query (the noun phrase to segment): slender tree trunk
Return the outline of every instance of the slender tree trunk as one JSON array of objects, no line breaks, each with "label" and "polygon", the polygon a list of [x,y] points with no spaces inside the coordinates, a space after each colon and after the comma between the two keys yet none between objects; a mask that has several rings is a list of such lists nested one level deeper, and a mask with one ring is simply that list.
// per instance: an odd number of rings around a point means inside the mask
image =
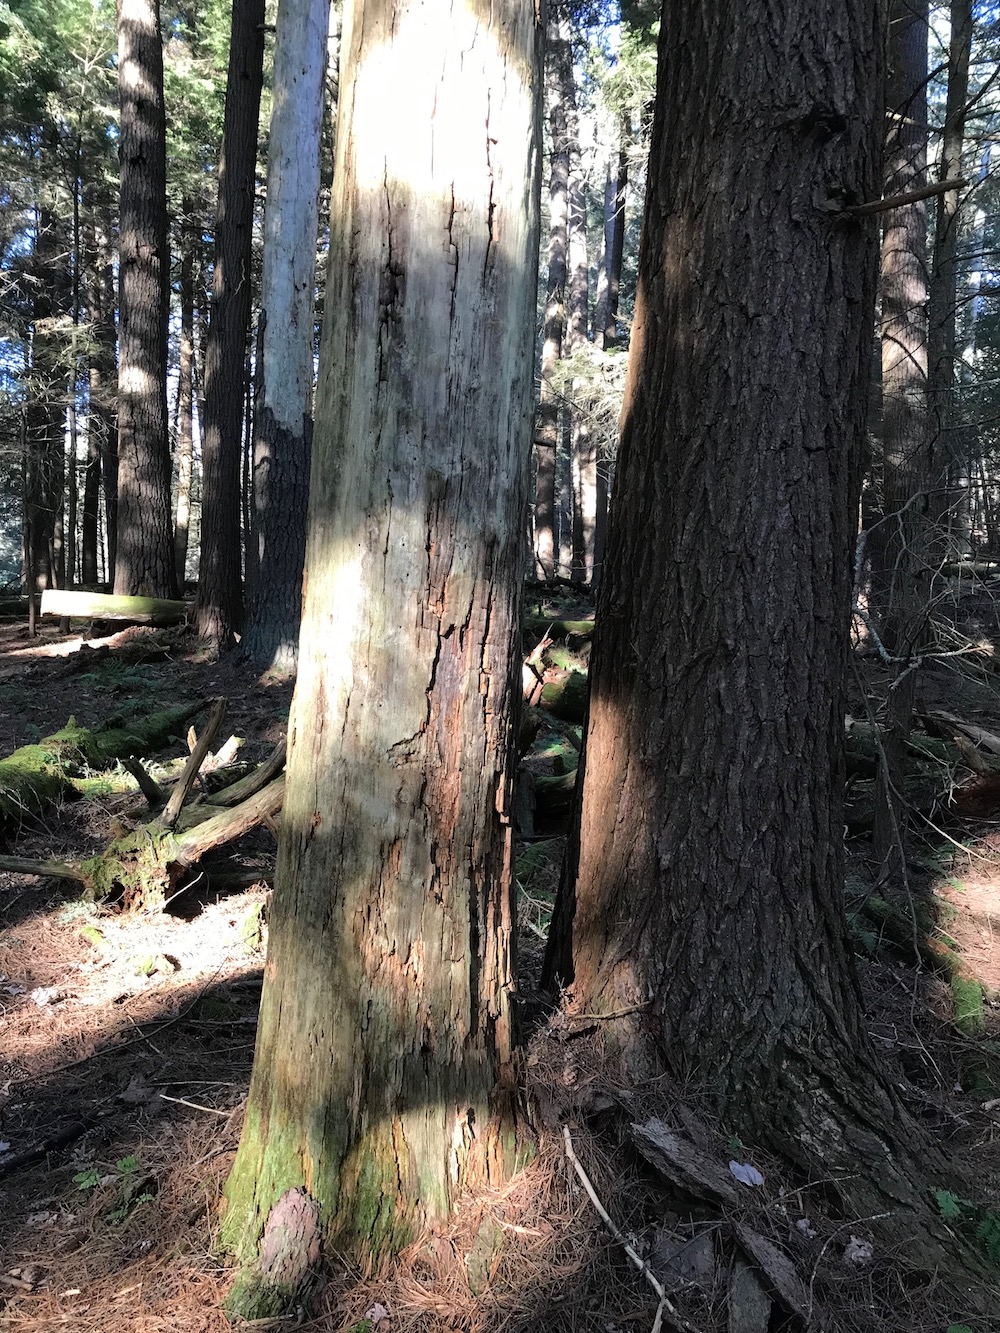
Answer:
[{"label": "slender tree trunk", "polygon": [[[929,297],[929,344],[928,393],[932,416],[931,461],[930,465],[931,511],[939,525],[959,542],[968,540],[967,494],[957,482],[968,470],[968,459],[963,460],[963,433],[956,424],[954,395],[956,379],[959,220],[960,191],[951,189],[938,197],[935,219],[935,245]],[[939,168],[941,181],[961,178],[969,84],[969,69],[974,22],[972,0],[952,0],[948,69],[948,90]]]},{"label": "slender tree trunk", "polygon": [[113,574],[116,553],[117,477],[118,433],[115,406],[117,394],[115,355],[114,284],[107,243],[95,225],[88,229],[88,304],[91,328],[89,380],[88,459],[85,476],[82,533],[82,581],[86,584],[98,582],[99,517],[101,488],[103,483],[107,537],[107,567],[109,581]]},{"label": "slender tree trunk", "polygon": [[166,391],[169,264],[167,233],[165,118],[163,95],[163,61],[158,0],[118,0],[118,65],[120,108],[119,153],[121,176],[119,290],[119,431],[117,529],[114,588],[117,595],[175,596],[170,492],[171,472]]},{"label": "slender tree trunk", "polygon": [[[174,552],[178,590],[183,591],[186,574],[190,517],[193,462],[194,368],[194,263],[192,230],[186,221],[182,233],[182,250],[179,275],[180,303],[177,456],[177,491],[174,530]],[[191,217],[191,201],[186,199],[182,204],[185,220]]]},{"label": "slender tree trunk", "polygon": [[535,416],[534,548],[537,570],[545,581],[555,577],[558,554],[556,527],[556,464],[559,441],[559,406],[554,395],[551,377],[561,356],[566,316],[568,190],[569,168],[566,128],[566,108],[562,98],[564,82],[560,77],[560,65],[572,57],[559,7],[555,2],[549,6],[545,84],[550,140],[549,226],[547,291],[543,327],[540,395]]},{"label": "slender tree trunk", "polygon": [[627,201],[629,172],[628,149],[632,134],[630,119],[624,114],[621,121],[612,246],[608,267],[608,296],[606,321],[603,331],[603,348],[607,350],[618,343],[617,324],[624,250],[625,226],[625,213]]},{"label": "slender tree trunk", "polygon": [[65,236],[60,236],[57,219],[49,209],[38,212],[32,260],[34,275],[32,322],[27,373],[26,442],[28,464],[24,479],[25,531],[29,554],[26,563],[34,583],[29,593],[60,585],[59,542],[63,501],[65,431],[67,330],[61,325],[67,316],[69,284],[66,263]]},{"label": "slender tree trunk", "polygon": [[294,669],[298,639],[312,425],[316,248],[327,41],[330,22],[330,0],[280,0],[275,53],[275,97],[270,130],[267,205],[265,216],[260,345],[257,366],[257,400],[253,468],[255,567],[243,648],[255,663],[284,672]]},{"label": "slender tree trunk", "polygon": [[[576,850],[570,861],[575,885],[573,1010],[608,1015],[600,1034],[613,1079],[669,1073],[711,1100],[733,1134],[828,1176],[844,1174],[868,1214],[894,1209],[894,1227],[925,1208],[920,1191],[896,1164],[888,1145],[908,1147],[894,1127],[899,1102],[865,1031],[843,911],[842,743],[848,614],[877,252],[875,224],[836,217],[813,205],[819,180],[867,200],[879,195],[883,112],[879,6],[846,0],[793,0],[736,8],[666,0],[659,38],[659,75],[632,347],[608,551],[599,601]],[[775,62],[792,32],[795,54]]]},{"label": "slender tree trunk", "polygon": [[537,243],[537,30],[534,8],[513,0],[458,10],[445,0],[356,0],[346,16],[328,275],[309,512],[302,636],[268,964],[255,1065],[243,1136],[227,1191],[226,1238],[246,1260],[256,1255],[262,1228],[279,1255],[236,1288],[229,1309],[256,1316],[286,1302],[311,1260],[308,1244],[279,1241],[286,1214],[321,1221],[325,1240],[373,1259],[406,1243],[425,1222],[445,1217],[463,1184],[501,1175],[505,1149],[498,1134],[515,1080],[510,1062],[511,824],[513,685],[518,672],[520,561],[530,407]]},{"label": "slender tree trunk", "polygon": [[593,339],[596,345],[603,348],[608,315],[609,299],[609,268],[614,238],[615,207],[617,192],[617,181],[614,168],[617,154],[609,150],[605,163],[605,175],[602,214],[602,246],[598,262],[593,323]]},{"label": "slender tree trunk", "polygon": [[[881,540],[876,547],[884,568],[875,572],[883,587],[882,637],[885,647],[897,658],[895,687],[888,698],[888,732],[875,812],[874,843],[879,861],[899,874],[903,868],[902,832],[905,819],[903,781],[916,678],[908,664],[925,631],[930,591],[927,558],[930,543],[928,501],[929,424],[927,392],[928,323],[927,228],[926,202],[920,201],[890,211],[884,221],[881,266],[883,509]],[[927,118],[927,0],[894,0],[890,10],[888,119],[885,195],[904,193],[926,184]]]},{"label": "slender tree trunk", "polygon": [[[571,59],[561,63],[560,70],[567,113],[567,143],[570,167],[568,187],[568,268],[569,290],[568,315],[564,352],[569,357],[589,343],[589,298],[590,292],[587,229],[588,197],[582,158],[579,119],[573,63]],[[594,530],[596,511],[596,454],[588,418],[573,401],[568,407],[570,465],[572,481],[571,578],[589,584],[593,574]],[[574,379],[574,389],[580,383]]]},{"label": "slender tree trunk", "polygon": [[[628,116],[624,113],[619,122],[619,141],[616,176],[606,182],[604,210],[604,247],[602,265],[606,275],[603,300],[599,299],[594,321],[595,341],[605,351],[617,346],[617,318],[624,251],[625,217],[629,169],[628,148],[631,137],[631,124]],[[611,459],[595,461],[595,492],[592,583],[595,590],[599,587],[607,536]]]},{"label": "slender tree trunk", "polygon": [[222,156],[220,161],[212,300],[205,363],[205,407],[203,419],[201,556],[195,617],[199,635],[226,649],[244,621],[240,527],[240,475],[246,351],[251,305],[251,261],[259,108],[262,84],[264,0],[234,0]]}]

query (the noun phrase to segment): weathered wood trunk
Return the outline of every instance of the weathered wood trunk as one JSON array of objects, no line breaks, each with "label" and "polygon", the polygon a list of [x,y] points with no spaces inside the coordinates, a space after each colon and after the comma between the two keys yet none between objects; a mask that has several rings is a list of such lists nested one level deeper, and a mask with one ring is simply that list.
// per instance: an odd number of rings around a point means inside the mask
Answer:
[{"label": "weathered wood trunk", "polygon": [[241,649],[257,664],[286,673],[294,668],[297,653],[312,426],[316,238],[318,223],[324,81],[331,0],[280,0],[278,14],[274,80],[276,93],[271,117],[261,299],[261,354],[258,361],[253,464],[253,577],[248,592],[249,611]]},{"label": "weathered wood trunk", "polygon": [[843,914],[842,735],[849,592],[877,250],[874,224],[837,217],[824,204],[879,195],[882,112],[878,7],[849,0],[798,0],[736,8],[669,0],[664,8],[637,307],[608,551],[599,599],[574,872],[575,916],[564,895],[559,920],[572,919],[573,1006],[610,1016],[600,1029],[606,1052],[633,1077],[668,1072],[707,1096],[744,1143],[767,1144],[806,1169],[850,1175],[857,1199],[895,1207],[896,1223],[922,1207],[919,1190],[892,1161],[898,1103],[865,1031]]},{"label": "weathered wood trunk", "polygon": [[[320,1206],[327,1240],[370,1257],[401,1246],[428,1220],[444,1217],[463,1183],[500,1174],[504,1165],[504,1093],[513,1083],[510,1028],[512,688],[520,662],[518,609],[529,431],[537,214],[537,21],[532,7],[508,0],[456,9],[443,0],[354,0],[345,23],[329,267],[314,445],[299,674],[290,728],[289,767],[258,1045],[243,1137],[230,1181],[223,1237],[249,1261],[279,1196],[301,1185]],[[292,1294],[262,1258],[236,1289],[229,1308],[242,1315],[271,1312]]]},{"label": "weathered wood trunk", "polygon": [[110,620],[125,620],[134,623],[165,625],[176,624],[184,619],[190,607],[181,601],[143,597],[116,596],[77,590],[49,589],[42,594],[40,610],[42,615]]}]

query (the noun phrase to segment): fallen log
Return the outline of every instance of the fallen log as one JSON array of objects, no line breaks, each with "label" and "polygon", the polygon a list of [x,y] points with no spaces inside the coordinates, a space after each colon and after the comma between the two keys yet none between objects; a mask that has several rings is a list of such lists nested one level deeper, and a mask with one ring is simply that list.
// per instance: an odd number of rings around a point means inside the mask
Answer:
[{"label": "fallen log", "polygon": [[551,639],[567,639],[588,640],[592,638],[595,623],[593,619],[581,620],[550,619],[543,617],[530,617],[525,622],[525,631],[536,639],[546,635]]},{"label": "fallen log", "polygon": [[575,723],[583,723],[588,694],[588,676],[580,672],[571,671],[557,679],[549,679],[542,687],[538,701],[538,706],[562,720]]},{"label": "fallen log", "polygon": [[[85,898],[93,901],[111,898],[121,901],[127,910],[159,911],[179,890],[186,875],[209,851],[234,841],[249,830],[273,818],[282,808],[285,776],[272,776],[285,751],[282,744],[255,773],[232,785],[244,798],[232,805],[193,802],[181,808],[176,828],[165,824],[166,811],[110,842],[103,852],[80,862],[33,861],[22,858],[0,856],[0,871],[48,877],[72,878],[82,885]],[[221,710],[217,707],[214,714],[221,723]],[[185,797],[190,790],[189,784],[183,788]],[[207,744],[202,750],[202,759],[207,753]]]},{"label": "fallen log", "polygon": [[94,784],[94,778],[85,776],[85,770],[106,770],[122,759],[145,755],[163,747],[193,717],[204,708],[206,701],[201,700],[185,706],[127,720],[117,715],[94,729],[80,728],[72,717],[59,732],[20,748],[0,762],[0,819],[18,818],[27,812],[37,813],[56,800],[85,794]]},{"label": "fallen log", "polygon": [[91,620],[124,621],[162,626],[177,624],[185,619],[189,608],[185,602],[158,598],[119,596],[90,592],[84,590],[46,589],[41,597],[41,615],[46,616],[81,618]]}]

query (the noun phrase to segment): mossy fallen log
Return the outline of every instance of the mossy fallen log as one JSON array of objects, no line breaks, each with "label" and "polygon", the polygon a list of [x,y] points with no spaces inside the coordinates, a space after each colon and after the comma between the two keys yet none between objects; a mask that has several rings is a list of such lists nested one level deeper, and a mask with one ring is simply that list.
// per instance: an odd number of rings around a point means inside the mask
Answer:
[{"label": "mossy fallen log", "polygon": [[560,679],[549,680],[543,685],[538,702],[540,707],[563,720],[575,723],[582,723],[585,713],[588,691],[588,676],[579,672],[569,672]]},{"label": "mossy fallen log", "polygon": [[79,726],[73,718],[58,732],[19,749],[0,761],[0,820],[17,818],[27,812],[37,813],[53,802],[86,792],[93,779],[86,776],[88,770],[106,770],[122,759],[150,754],[166,745],[206,705],[204,700],[192,704],[126,720],[120,716],[110,718],[98,727],[90,729]]},{"label": "mossy fallen log", "polygon": [[41,615],[148,624],[166,626],[182,622],[189,611],[187,604],[181,601],[146,597],[120,596],[90,592],[83,590],[46,589],[41,596]]},{"label": "mossy fallen log", "polygon": [[[972,771],[973,765],[981,772],[1000,772],[1000,756],[977,749],[972,756],[967,744],[963,747],[941,737],[933,737],[921,732],[913,732],[907,746],[908,766],[935,765],[940,768],[952,770],[962,768]],[[877,774],[881,751],[882,735],[876,728],[855,724],[845,732],[845,751],[848,775],[864,778],[874,778]]]},{"label": "mossy fallen log", "polygon": [[530,617],[524,622],[525,632],[535,639],[548,635],[552,640],[567,639],[588,640],[592,637],[595,623],[592,619],[580,620],[551,619],[543,617]]},{"label": "mossy fallen log", "polygon": [[[207,852],[238,839],[244,833],[275,816],[282,807],[285,775],[272,776],[285,754],[281,745],[253,776],[252,784],[243,778],[232,786],[244,798],[230,806],[205,802],[185,804],[175,827],[164,823],[165,812],[112,840],[102,853],[78,862],[31,861],[26,859],[0,856],[0,871],[75,879],[82,887],[85,897],[91,900],[116,899],[129,910],[158,911],[180,888],[187,873]],[[200,755],[190,767],[194,768],[205,759],[204,746]],[[177,784],[185,799],[191,785]]]},{"label": "mossy fallen log", "polygon": [[181,833],[163,826],[156,820],[144,824],[113,842],[98,855],[80,863],[77,876],[85,888],[85,896],[92,901],[120,897],[127,910],[159,911],[189,870],[209,851],[233,841],[280,810],[284,793],[284,775],[269,782],[265,788],[237,806],[221,809],[205,805],[191,808],[205,813],[203,819]]}]

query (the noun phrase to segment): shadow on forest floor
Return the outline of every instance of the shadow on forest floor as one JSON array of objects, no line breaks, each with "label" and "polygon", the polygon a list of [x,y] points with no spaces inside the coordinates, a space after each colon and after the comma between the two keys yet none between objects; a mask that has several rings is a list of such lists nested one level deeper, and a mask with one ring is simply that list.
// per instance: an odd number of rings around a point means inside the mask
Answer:
[{"label": "shadow on forest floor", "polygon": [[[76,1333],[216,1333],[229,1327],[220,1309],[229,1274],[212,1249],[221,1192],[236,1146],[252,1060],[263,951],[263,886],[217,898],[191,889],[167,914],[131,917],[81,904],[67,884],[0,875],[0,1144],[0,1245],[0,1327],[30,1333],[70,1328]],[[469,1197],[449,1230],[423,1238],[380,1275],[335,1269],[312,1317],[273,1326],[375,1333],[608,1333],[653,1327],[659,1300],[610,1236],[566,1158],[560,1124],[569,1122],[577,1152],[608,1213],[654,1267],[690,1325],[704,1333],[724,1329],[739,1226],[750,1228],[792,1259],[811,1306],[851,1333],[945,1332],[949,1325],[995,1333],[1000,1323],[972,1315],[935,1276],[907,1273],[904,1254],[876,1253],[858,1263],[849,1258],[853,1239],[866,1242],[865,1221],[833,1214],[821,1182],[808,1188],[701,1117],[689,1089],[616,1087],[604,1077],[598,1032],[570,1032],[557,1014],[537,1031],[526,1061],[534,1160],[505,1188]],[[876,885],[865,839],[850,841],[850,889],[857,898],[939,897],[954,912],[940,923],[986,984],[982,1033],[956,1030],[951,987],[886,934],[858,932],[857,959],[873,1036],[916,1118],[948,1149],[985,1198],[1000,1174],[1000,857],[998,818],[946,823],[915,842],[907,887]],[[6,676],[0,631],[0,751],[56,730],[72,714],[88,725],[138,697],[159,707],[201,695],[226,694],[232,701],[228,729],[247,735],[261,758],[283,729],[290,687],[261,684],[235,662],[215,663],[189,656],[181,638],[126,631],[107,655],[18,657],[18,671]],[[738,1206],[722,1208],[664,1186],[637,1154],[628,1123],[652,1114],[668,1122],[724,1169],[732,1153],[761,1171],[762,1186],[737,1185]],[[75,803],[8,835],[8,848],[27,855],[80,855],[102,845],[115,810]],[[544,828],[524,845],[521,953],[526,977],[536,974],[562,843]],[[949,705],[1000,731],[1000,696],[992,686],[927,676],[923,707]],[[542,728],[530,769],[542,778],[573,762],[565,726]],[[803,1327],[791,1297],[774,1284],[773,1330]],[[243,865],[270,866],[272,834],[259,829],[242,849]],[[12,1171],[17,1155],[48,1145],[50,1150]],[[536,1022],[541,1011],[529,987],[521,1000]],[[868,687],[879,693],[878,667],[867,663]]]}]

